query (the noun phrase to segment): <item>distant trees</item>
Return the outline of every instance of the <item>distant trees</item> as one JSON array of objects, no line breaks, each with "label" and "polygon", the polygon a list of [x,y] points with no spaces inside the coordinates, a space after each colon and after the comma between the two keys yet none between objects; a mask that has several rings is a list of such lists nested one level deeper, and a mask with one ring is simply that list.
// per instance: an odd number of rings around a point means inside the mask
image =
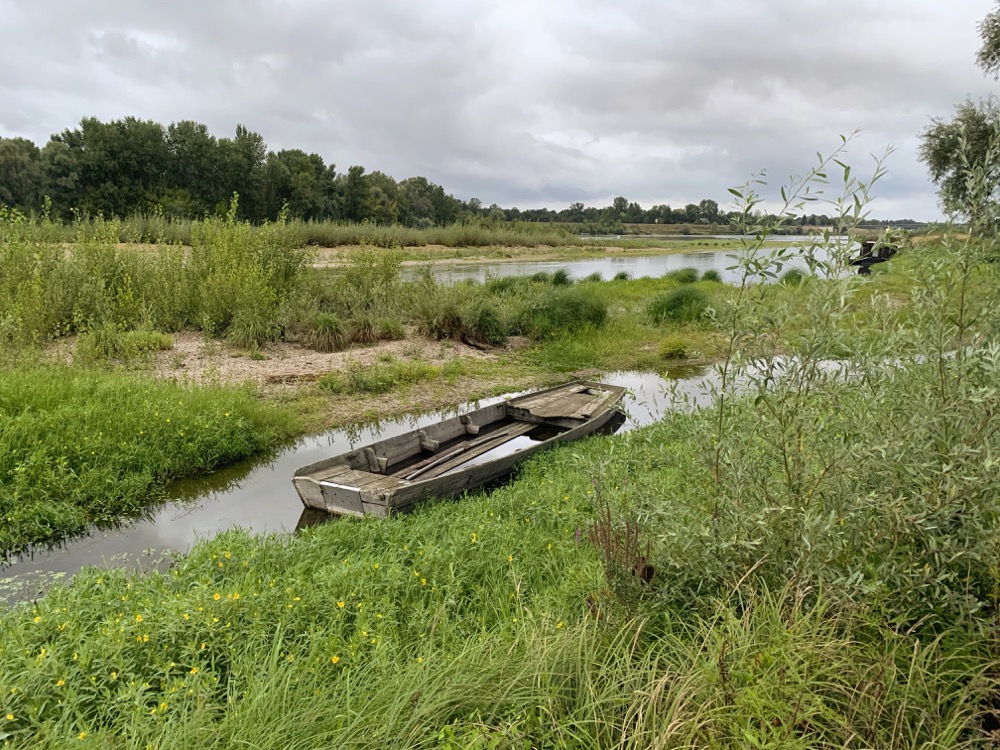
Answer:
[{"label": "distant trees", "polygon": [[573,202],[566,209],[502,207],[494,203],[486,208],[477,197],[464,202],[446,193],[444,188],[419,175],[398,181],[382,172],[355,165],[340,174],[318,154],[296,149],[269,151],[262,136],[239,124],[232,137],[215,137],[204,124],[186,120],[164,126],[155,122],[129,117],[109,122],[85,117],[78,126],[54,135],[41,149],[26,138],[0,138],[0,203],[37,213],[49,196],[53,212],[67,217],[74,211],[110,217],[157,210],[174,218],[190,218],[226,212],[234,193],[239,194],[239,218],[255,222],[274,219],[285,209],[289,216],[306,220],[337,220],[426,227],[463,220],[487,222],[517,221],[573,223],[583,231],[621,232],[624,224],[726,223],[729,217],[714,200],[707,198],[678,209],[662,203],[646,208],[620,194],[605,208]]}]

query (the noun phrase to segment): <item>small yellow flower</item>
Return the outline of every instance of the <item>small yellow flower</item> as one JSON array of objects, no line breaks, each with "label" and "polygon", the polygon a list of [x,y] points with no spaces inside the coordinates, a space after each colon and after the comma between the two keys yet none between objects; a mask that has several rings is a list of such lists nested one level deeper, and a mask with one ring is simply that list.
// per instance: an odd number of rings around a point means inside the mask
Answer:
[{"label": "small yellow flower", "polygon": [[221,599],[221,595],[218,593],[214,593],[213,595],[213,599],[217,601]]},{"label": "small yellow flower", "polygon": [[337,603],[338,608],[343,608],[345,607],[345,603],[343,600],[339,600]]},{"label": "small yellow flower", "polygon": [[550,542],[547,546],[547,550],[551,551],[552,549],[552,545]]},{"label": "small yellow flower", "polygon": [[193,675],[198,673],[199,669],[197,666],[191,668],[189,673]]},{"label": "small yellow flower", "polygon": [[421,584],[422,586],[426,585],[426,580],[425,578],[421,578]]},{"label": "small yellow flower", "polygon": [[137,623],[141,623],[143,620],[143,619],[142,615],[137,615],[135,616],[135,620]]},{"label": "small yellow flower", "polygon": [[417,657],[417,661],[418,663],[422,663],[423,661],[423,657]]},{"label": "small yellow flower", "polygon": [[471,541],[472,543],[476,543],[477,541],[477,535],[474,531],[471,535]]},{"label": "small yellow flower", "polygon": [[379,565],[380,564],[376,563],[372,565],[374,570],[378,570],[379,569]]},{"label": "small yellow flower", "polygon": [[232,596],[233,600],[238,600],[240,599],[240,595],[238,592],[234,592]]},{"label": "small yellow flower", "polygon": [[6,720],[8,721],[12,721],[16,718],[15,717],[12,713],[8,713],[6,716]]},{"label": "small yellow flower", "polygon": [[508,564],[509,563],[513,561],[513,559],[512,555],[508,555],[507,560]]},{"label": "small yellow flower", "polygon": [[118,676],[118,674],[115,670],[110,673],[110,677],[112,681],[116,680]]},{"label": "small yellow flower", "polygon": [[183,615],[183,619],[185,620],[189,620],[190,618],[189,613],[185,612]]},{"label": "small yellow flower", "polygon": [[561,621],[556,624],[556,629],[562,629],[564,626],[563,622]]},{"label": "small yellow flower", "polygon": [[335,655],[331,657],[331,663],[336,664],[340,661],[340,659],[339,655]]},{"label": "small yellow flower", "polygon": [[88,735],[89,734],[85,731],[81,731],[78,736],[79,741],[80,740],[85,740]]},{"label": "small yellow flower", "polygon": [[61,679],[56,681],[56,685],[57,687],[61,687],[65,685],[65,681]]}]

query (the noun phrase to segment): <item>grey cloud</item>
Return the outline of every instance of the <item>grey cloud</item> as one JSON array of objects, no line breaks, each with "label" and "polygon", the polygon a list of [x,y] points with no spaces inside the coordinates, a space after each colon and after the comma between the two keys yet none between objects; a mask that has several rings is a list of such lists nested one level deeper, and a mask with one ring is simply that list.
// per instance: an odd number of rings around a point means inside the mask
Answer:
[{"label": "grey cloud", "polygon": [[994,6],[991,0],[946,5],[928,0],[791,0],[766,4],[724,0],[632,0],[535,3],[531,0],[410,2],[225,0],[145,3],[0,0],[0,135],[24,135],[40,142],[89,115],[108,118],[133,115],[162,122],[196,119],[225,136],[240,122],[261,133],[271,147],[313,150],[342,169],[354,163],[401,178],[421,174],[463,197],[479,196],[486,204],[562,206],[574,200],[598,203],[619,194],[646,203],[726,200],[726,188],[765,168],[776,182],[810,167],[817,151],[835,148],[839,135],[863,129],[850,151],[860,167],[889,143],[897,145],[876,211],[930,217],[936,213],[934,191],[916,158],[917,136],[933,116],[947,116],[968,93],[979,96],[991,89],[975,67],[976,23]]}]

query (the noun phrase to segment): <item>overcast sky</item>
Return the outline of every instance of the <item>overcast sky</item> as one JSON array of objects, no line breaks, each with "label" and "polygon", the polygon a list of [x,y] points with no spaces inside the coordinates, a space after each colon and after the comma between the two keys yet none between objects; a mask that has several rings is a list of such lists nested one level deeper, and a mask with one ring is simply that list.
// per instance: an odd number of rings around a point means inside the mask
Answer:
[{"label": "overcast sky", "polygon": [[354,164],[402,178],[421,174],[460,198],[478,197],[486,205],[563,208],[575,201],[604,206],[617,194],[640,203],[681,205],[708,197],[730,206],[727,190],[765,169],[772,188],[812,167],[817,150],[826,153],[839,145],[839,136],[860,129],[847,158],[864,174],[871,155],[895,147],[872,214],[879,217],[931,219],[940,216],[934,189],[917,157],[918,137],[933,117],[948,117],[968,95],[979,99],[1000,87],[976,68],[977,23],[997,5],[993,0],[581,0],[178,0],[167,3],[118,0],[0,0],[0,136],[25,136],[40,144],[89,115],[106,121],[130,115],[165,123],[187,119],[206,123],[216,135],[232,135],[238,122],[263,135],[270,149],[295,148],[317,152],[341,171]]}]

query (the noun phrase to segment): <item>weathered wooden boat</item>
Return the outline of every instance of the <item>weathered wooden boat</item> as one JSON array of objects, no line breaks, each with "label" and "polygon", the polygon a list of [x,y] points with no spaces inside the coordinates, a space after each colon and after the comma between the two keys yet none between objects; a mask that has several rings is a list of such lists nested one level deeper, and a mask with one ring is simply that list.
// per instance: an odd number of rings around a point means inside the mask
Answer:
[{"label": "weathered wooden boat", "polygon": [[384,517],[412,509],[415,504],[427,498],[453,496],[501,478],[529,456],[561,442],[572,441],[594,433],[621,418],[620,404],[625,388],[588,381],[575,382],[513,398],[300,468],[292,479],[305,506],[335,514]]}]

